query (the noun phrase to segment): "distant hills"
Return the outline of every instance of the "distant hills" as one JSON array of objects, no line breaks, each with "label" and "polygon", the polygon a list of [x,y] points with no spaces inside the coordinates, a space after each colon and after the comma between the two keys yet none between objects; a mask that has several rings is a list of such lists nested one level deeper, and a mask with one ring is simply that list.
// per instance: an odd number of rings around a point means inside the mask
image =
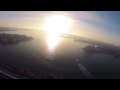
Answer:
[{"label": "distant hills", "polygon": [[0,27],[0,31],[12,31],[23,30],[32,31],[37,29],[30,29],[22,28],[18,28],[6,27]]},{"label": "distant hills", "polygon": [[0,31],[18,31],[16,29],[4,27],[0,27]]}]

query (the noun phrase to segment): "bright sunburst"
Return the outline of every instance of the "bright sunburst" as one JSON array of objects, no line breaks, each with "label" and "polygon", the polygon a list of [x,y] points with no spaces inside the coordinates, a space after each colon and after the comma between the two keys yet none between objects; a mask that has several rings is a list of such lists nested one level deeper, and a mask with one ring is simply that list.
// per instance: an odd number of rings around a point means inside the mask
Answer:
[{"label": "bright sunburst", "polygon": [[47,18],[46,18],[44,26],[44,28],[46,31],[48,44],[48,48],[50,53],[52,53],[54,50],[56,46],[60,40],[59,33],[67,33],[68,32],[71,25],[71,20],[68,18],[64,16],[60,15],[53,15],[55,16],[51,16]]},{"label": "bright sunburst", "polygon": [[60,33],[67,33],[71,25],[71,20],[68,18],[64,16],[60,15],[56,15],[46,18],[45,23],[45,27],[44,27],[47,32],[50,32],[55,33],[53,32]]}]

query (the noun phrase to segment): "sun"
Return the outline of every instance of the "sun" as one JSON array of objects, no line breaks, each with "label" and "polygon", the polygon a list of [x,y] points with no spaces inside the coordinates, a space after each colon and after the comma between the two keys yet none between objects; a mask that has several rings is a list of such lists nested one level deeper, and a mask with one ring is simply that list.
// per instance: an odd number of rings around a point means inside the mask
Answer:
[{"label": "sun", "polygon": [[54,34],[55,33],[65,33],[69,32],[69,27],[70,29],[71,23],[72,23],[70,19],[64,16],[60,15],[52,15],[54,16],[47,17],[45,20],[44,29],[48,32],[50,32]]}]

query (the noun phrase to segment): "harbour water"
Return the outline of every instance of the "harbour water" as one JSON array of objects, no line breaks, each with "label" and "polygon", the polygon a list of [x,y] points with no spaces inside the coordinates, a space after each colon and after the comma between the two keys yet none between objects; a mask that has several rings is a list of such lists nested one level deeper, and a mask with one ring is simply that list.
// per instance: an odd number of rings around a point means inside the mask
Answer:
[{"label": "harbour water", "polygon": [[85,70],[89,71],[89,72],[93,77],[94,78],[109,78],[120,77],[120,58],[114,58],[110,55],[104,54],[88,54],[84,52],[82,48],[89,44],[87,44],[83,43],[74,41],[73,39],[56,36],[50,37],[52,36],[46,36],[44,31],[38,30],[33,30],[29,31],[25,30],[19,30],[15,31],[4,31],[0,32],[1,33],[21,34],[28,36],[32,36],[34,39],[30,41],[25,42],[21,42],[18,44],[0,45],[0,60],[3,60],[16,66],[19,66],[40,71],[41,72],[47,72],[52,73],[58,76],[63,78],[76,79],[78,78],[79,79],[87,78],[84,74],[83,70],[80,69],[79,66],[78,62],[76,62],[76,59],[78,59],[80,64],[81,65],[85,67]]}]

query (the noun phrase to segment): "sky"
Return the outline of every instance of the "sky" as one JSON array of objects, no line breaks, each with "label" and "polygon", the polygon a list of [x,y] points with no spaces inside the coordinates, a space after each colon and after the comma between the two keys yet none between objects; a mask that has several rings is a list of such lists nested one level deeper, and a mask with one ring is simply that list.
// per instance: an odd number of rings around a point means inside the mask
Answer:
[{"label": "sky", "polygon": [[0,11],[0,27],[10,27],[21,28],[38,29],[42,30],[43,29],[43,25],[46,17],[49,17],[51,15],[63,15],[71,19],[72,21],[72,23],[69,34],[70,33],[71,34],[82,36],[85,37],[102,41],[107,42],[113,44],[120,45],[119,39],[120,37],[120,11]]}]

